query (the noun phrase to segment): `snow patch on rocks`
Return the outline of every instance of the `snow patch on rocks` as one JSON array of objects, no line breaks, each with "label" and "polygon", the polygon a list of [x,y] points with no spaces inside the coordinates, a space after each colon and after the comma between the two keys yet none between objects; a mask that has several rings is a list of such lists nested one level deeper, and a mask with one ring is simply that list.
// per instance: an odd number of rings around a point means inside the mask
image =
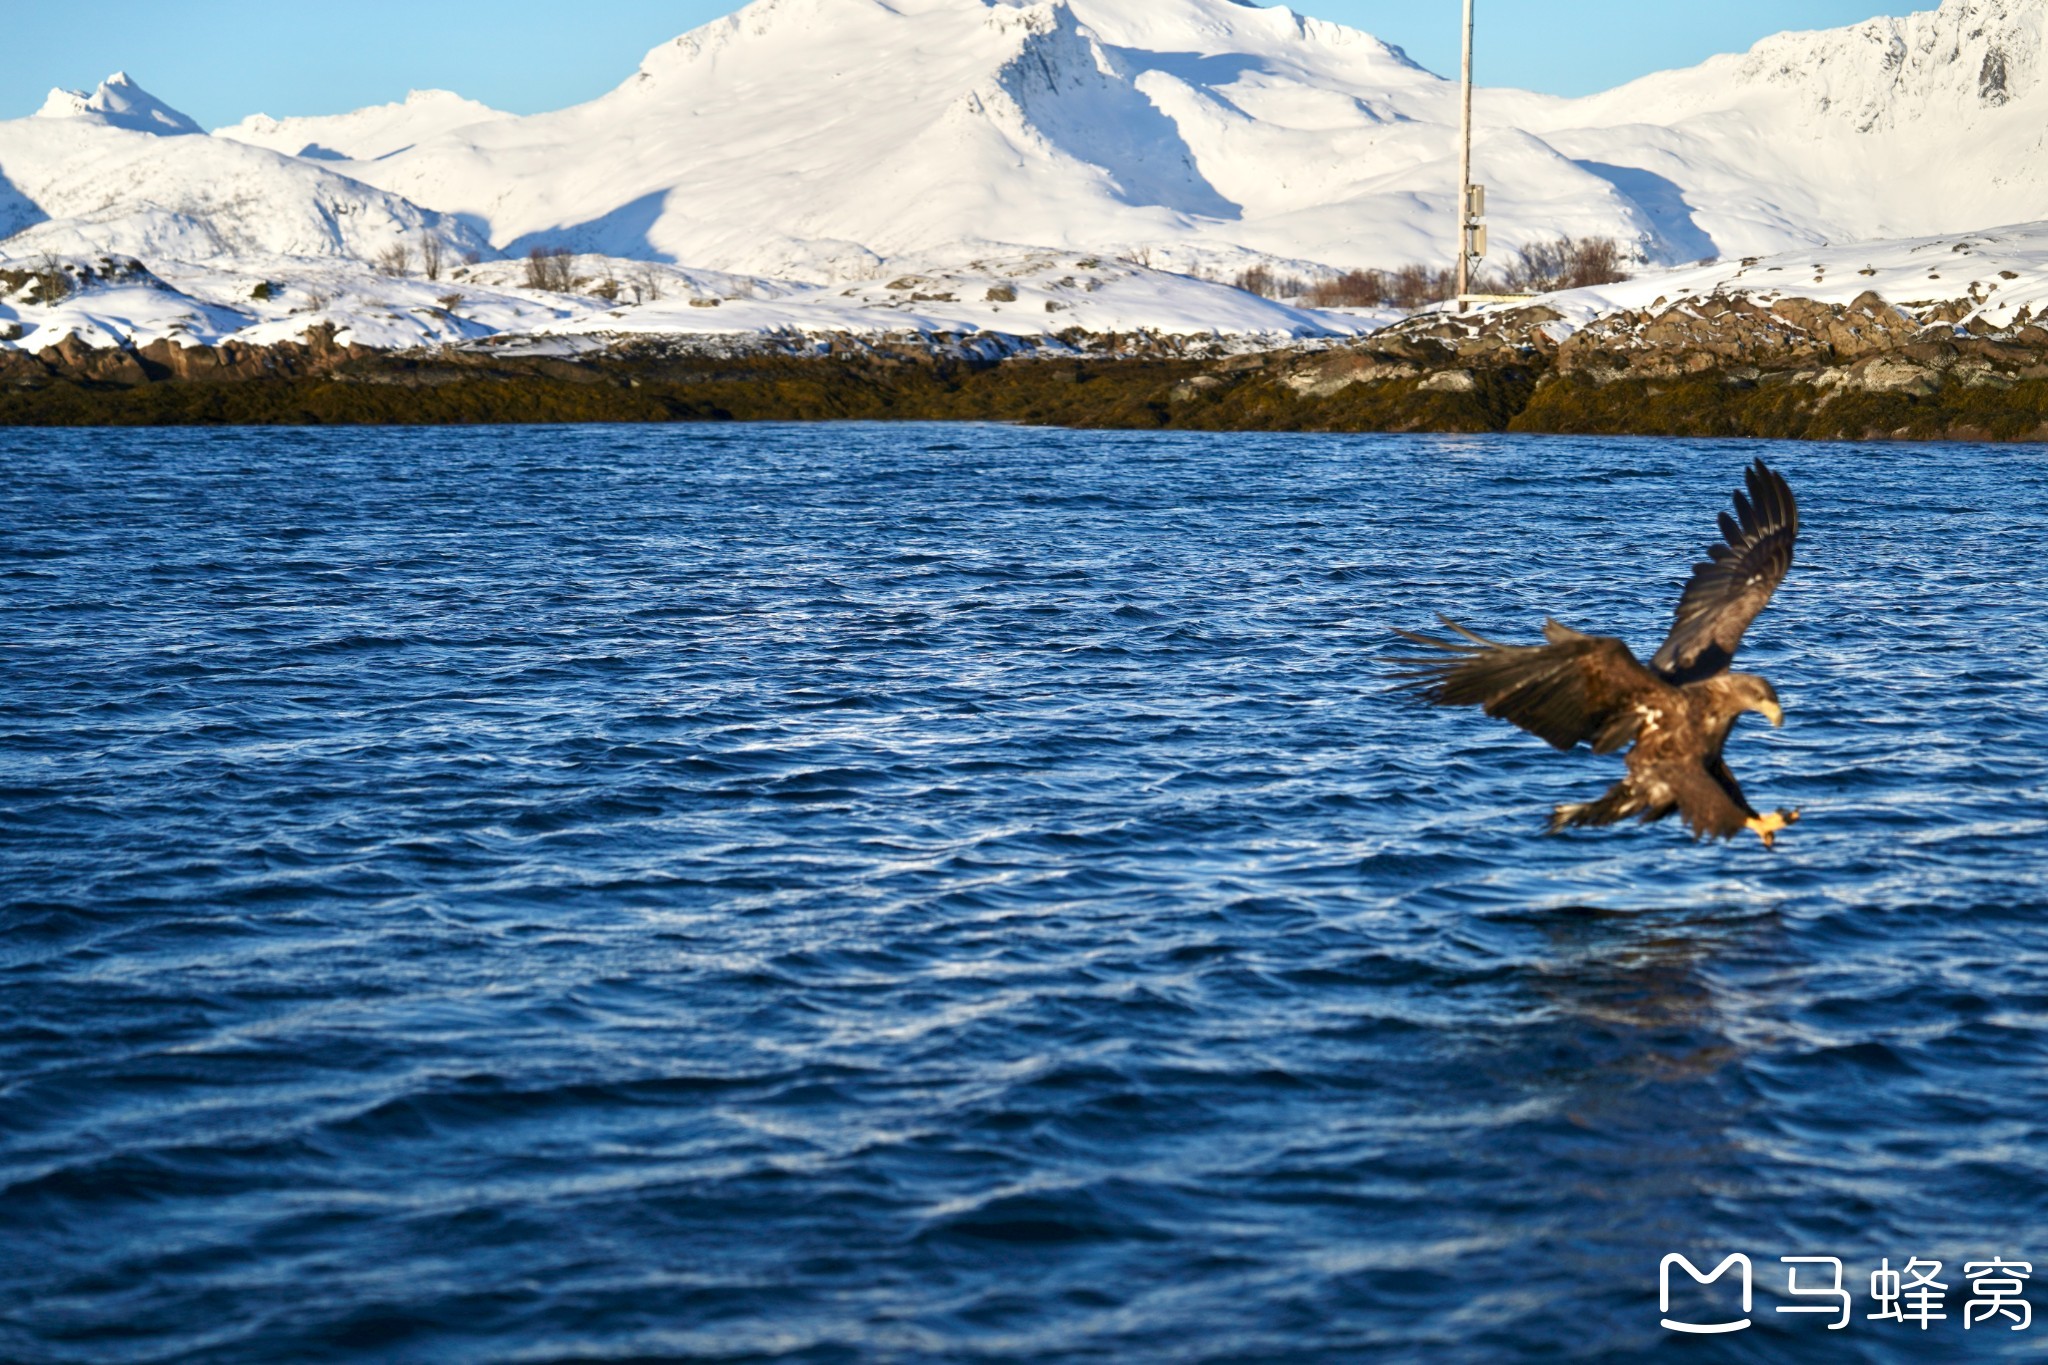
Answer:
[{"label": "snow patch on rocks", "polygon": [[54,268],[77,282],[59,298],[27,285],[0,293],[0,326],[14,333],[0,348],[41,351],[75,335],[89,346],[142,346],[164,338],[183,345],[296,341],[331,327],[336,344],[388,349],[579,340],[594,344],[636,337],[738,339],[995,335],[1029,340],[1126,334],[1195,339],[1245,350],[1363,335],[1380,319],[1286,306],[1215,283],[1100,257],[1038,253],[968,260],[933,258],[899,260],[874,280],[834,287],[588,255],[561,258],[561,288],[533,288],[528,263],[503,261],[454,266],[439,279],[384,276],[346,259],[271,257],[222,266],[162,261],[130,279],[73,258],[39,255],[9,259],[0,244],[0,283]]}]

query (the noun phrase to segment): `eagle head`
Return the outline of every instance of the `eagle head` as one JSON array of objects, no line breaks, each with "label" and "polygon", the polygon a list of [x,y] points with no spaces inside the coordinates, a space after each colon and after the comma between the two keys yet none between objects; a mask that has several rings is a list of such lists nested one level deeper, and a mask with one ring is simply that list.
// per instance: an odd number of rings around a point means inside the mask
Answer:
[{"label": "eagle head", "polygon": [[1754,712],[1763,716],[1776,728],[1783,728],[1784,713],[1774,686],[1770,681],[1760,676],[1747,674],[1730,674],[1729,678],[1730,692],[1740,712]]}]

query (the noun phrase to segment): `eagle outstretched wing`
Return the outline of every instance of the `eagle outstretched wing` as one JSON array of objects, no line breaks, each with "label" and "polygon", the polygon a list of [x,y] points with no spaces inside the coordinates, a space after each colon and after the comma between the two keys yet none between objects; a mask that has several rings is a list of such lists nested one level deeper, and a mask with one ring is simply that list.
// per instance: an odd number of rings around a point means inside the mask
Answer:
[{"label": "eagle outstretched wing", "polygon": [[1436,652],[1433,656],[1398,658],[1400,684],[1436,705],[1480,705],[1489,715],[1507,720],[1563,751],[1587,742],[1599,753],[1612,753],[1633,741],[1640,720],[1633,703],[1664,686],[1618,639],[1586,635],[1552,621],[1545,624],[1546,645],[1514,646],[1490,640],[1440,617],[1459,641],[1399,630],[1401,637]]},{"label": "eagle outstretched wing", "polygon": [[1668,681],[1681,684],[1708,678],[1728,669],[1748,627],[1763,610],[1791,568],[1799,526],[1797,503],[1786,481],[1760,459],[1745,474],[1747,493],[1734,494],[1735,516],[1722,512],[1719,524],[1725,543],[1710,546],[1708,560],[1698,564],[1681,598],[1673,628],[1649,666]]}]

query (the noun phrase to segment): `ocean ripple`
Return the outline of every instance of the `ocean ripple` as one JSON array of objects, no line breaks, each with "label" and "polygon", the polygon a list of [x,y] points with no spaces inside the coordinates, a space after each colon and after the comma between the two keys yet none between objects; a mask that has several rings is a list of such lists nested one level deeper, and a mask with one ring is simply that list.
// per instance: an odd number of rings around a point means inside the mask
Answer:
[{"label": "ocean ripple", "polygon": [[2032,1259],[2048,1215],[2048,667],[2048,460],[2023,448],[1767,447],[1806,508],[1804,559],[1743,656],[1785,696],[1786,730],[1739,729],[1730,756],[1758,803],[1806,809],[1779,851],[1693,844],[1669,826],[1545,839],[1550,804],[1598,792],[1614,768],[1465,714],[1420,712],[1387,691],[1388,632],[1444,611],[1496,635],[1532,636],[1546,614],[1650,648],[1752,447],[1741,443],[1107,433],[850,425],[812,428],[0,433],[0,901],[0,1360],[40,1361],[1662,1360],[1657,1261],[1747,1251],[1760,1267],[1756,1331],[1686,1344],[1706,1361],[2016,1358],[2033,1338],[1939,1323],[1930,1333],[1779,1317],[1778,1256],[1838,1254],[1864,1279],[1881,1258]]}]

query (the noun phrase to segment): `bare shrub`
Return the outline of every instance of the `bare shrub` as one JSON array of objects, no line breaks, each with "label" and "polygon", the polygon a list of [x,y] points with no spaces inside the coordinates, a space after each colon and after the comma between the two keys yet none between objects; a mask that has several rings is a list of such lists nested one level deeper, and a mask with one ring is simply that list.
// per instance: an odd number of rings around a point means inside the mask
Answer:
[{"label": "bare shrub", "polygon": [[50,305],[61,301],[77,291],[79,283],[57,257],[46,253],[39,260],[33,271],[34,285],[31,301]]},{"label": "bare shrub", "polygon": [[[1444,300],[1455,287],[1454,271],[1411,264],[1391,271],[1355,270],[1313,283],[1296,277],[1280,275],[1263,265],[1247,270],[1231,282],[1238,288],[1275,300],[1298,300],[1311,308],[1375,307],[1422,308]],[[1484,292],[1489,284],[1483,277],[1472,280],[1473,290]]]},{"label": "bare shrub", "polygon": [[1260,264],[1240,273],[1232,283],[1238,289],[1274,300],[1300,297],[1308,291],[1310,285],[1299,277],[1279,275],[1266,265]]},{"label": "bare shrub", "polygon": [[465,295],[453,293],[438,298],[437,303],[444,312],[452,312],[466,301]]},{"label": "bare shrub", "polygon": [[576,290],[578,282],[574,273],[574,252],[567,247],[556,247],[547,255],[552,267],[549,287],[557,292],[570,293]]},{"label": "bare shrub", "polygon": [[474,248],[464,252],[462,256],[463,263],[467,267],[473,268],[482,263],[482,253]]},{"label": "bare shrub", "polygon": [[1303,297],[1308,306],[1314,308],[1374,307],[1383,305],[1387,301],[1389,290],[1387,275],[1377,270],[1353,270],[1331,279],[1312,284]]},{"label": "bare shrub", "polygon": [[541,291],[564,293],[572,292],[575,285],[573,269],[573,252],[567,247],[544,247],[536,246],[530,252],[526,261],[525,282],[528,288]]},{"label": "bare shrub", "polygon": [[588,291],[592,296],[613,303],[618,301],[623,291],[621,283],[618,279],[614,270],[608,266],[604,277]]},{"label": "bare shrub", "polygon": [[636,266],[630,274],[628,282],[634,293],[634,302],[639,303],[658,302],[664,297],[664,280],[662,274],[651,264],[643,264]]},{"label": "bare shrub", "polygon": [[74,278],[59,260],[46,253],[39,260],[19,268],[9,268],[0,263],[0,296],[17,296],[23,303],[46,305],[57,303],[75,292],[82,281]]},{"label": "bare shrub", "polygon": [[[1434,268],[1411,263],[1390,272],[1356,272],[1333,284],[1332,291],[1363,301],[1376,292],[1380,295],[1374,302],[1356,304],[1352,306],[1388,306],[1412,310],[1432,305],[1448,297],[1455,288],[1455,271],[1449,268]],[[1475,279],[1474,288],[1482,287]]]},{"label": "bare shrub", "polygon": [[445,262],[445,245],[440,238],[430,235],[421,240],[420,257],[422,272],[429,281],[438,281],[441,277]]},{"label": "bare shrub", "polygon": [[396,243],[379,253],[374,259],[372,263],[377,272],[388,277],[401,277],[409,273],[411,267],[412,253],[404,243]]},{"label": "bare shrub", "polygon": [[[1456,288],[1455,269],[1411,264],[1389,271],[1355,270],[1305,286],[1292,295],[1311,308],[1356,308],[1385,307],[1412,310],[1433,306],[1449,298]],[[1496,292],[1500,287],[1499,281],[1483,274],[1472,277],[1468,287],[1475,293]]]},{"label": "bare shrub", "polygon": [[1513,292],[1541,293],[1615,283],[1628,278],[1619,246],[1611,237],[1574,239],[1560,236],[1555,241],[1536,243],[1522,249],[1504,269],[1504,283]]},{"label": "bare shrub", "polygon": [[[1400,307],[1412,309],[1425,307],[1454,296],[1456,289],[1456,270],[1452,267],[1433,268],[1420,265],[1409,265],[1394,273],[1390,302]],[[1489,287],[1484,277],[1476,274],[1468,281],[1473,292],[1485,292]]]}]

